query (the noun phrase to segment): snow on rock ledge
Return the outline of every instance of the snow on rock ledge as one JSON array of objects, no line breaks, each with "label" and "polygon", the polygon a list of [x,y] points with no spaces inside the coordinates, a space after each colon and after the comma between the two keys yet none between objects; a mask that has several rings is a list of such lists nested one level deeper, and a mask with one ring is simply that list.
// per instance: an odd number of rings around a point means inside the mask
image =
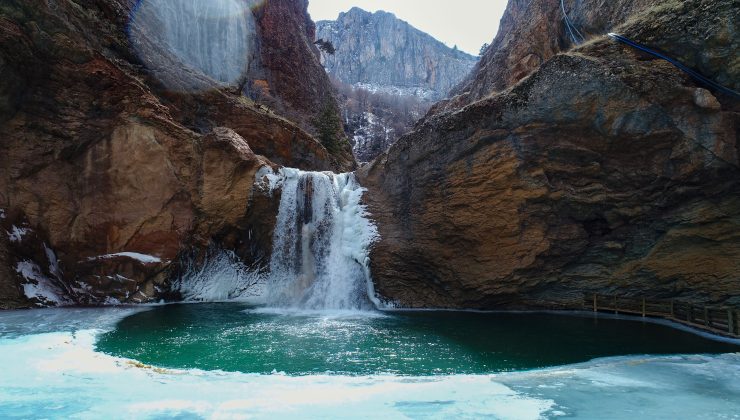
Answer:
[{"label": "snow on rock ledge", "polygon": [[59,306],[71,303],[64,295],[42,271],[40,267],[34,262],[26,260],[19,262],[16,266],[16,272],[20,274],[27,282],[22,285],[24,294],[27,298],[35,301],[37,306]]},{"label": "snow on rock ledge", "polygon": [[121,253],[116,253],[101,255],[102,256],[89,257],[87,261],[92,261],[104,259],[109,259],[122,257],[129,258],[136,260],[144,264],[151,264],[160,263],[163,261],[158,257],[154,256],[140,253],[132,252],[119,252]]}]

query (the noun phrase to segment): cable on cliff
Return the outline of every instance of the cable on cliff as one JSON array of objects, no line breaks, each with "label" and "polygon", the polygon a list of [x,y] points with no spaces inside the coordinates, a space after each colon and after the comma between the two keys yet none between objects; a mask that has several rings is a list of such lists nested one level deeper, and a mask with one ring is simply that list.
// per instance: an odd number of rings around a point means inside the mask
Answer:
[{"label": "cable on cliff", "polygon": [[585,38],[576,27],[570,19],[565,9],[564,0],[561,0],[560,2],[565,24],[566,24],[566,28],[574,44],[578,45],[584,42]]},{"label": "cable on cliff", "polygon": [[734,98],[736,99],[740,99],[740,93],[727,87],[723,86],[712,80],[693,70],[677,60],[636,42],[624,36],[613,33],[609,33],[608,36],[617,41],[624,44],[664,60],[670,63],[693,78],[697,81],[707,86]]},{"label": "cable on cliff", "polygon": [[[679,61],[652,49],[621,35],[613,33],[607,33],[611,38],[619,42],[664,60],[670,63],[680,70],[684,72],[700,83],[724,94],[739,99],[740,93],[722,85],[708,78],[688,67]],[[585,38],[572,22],[567,13],[565,7],[564,0],[560,0],[561,9],[568,34],[575,45],[584,43]]]}]

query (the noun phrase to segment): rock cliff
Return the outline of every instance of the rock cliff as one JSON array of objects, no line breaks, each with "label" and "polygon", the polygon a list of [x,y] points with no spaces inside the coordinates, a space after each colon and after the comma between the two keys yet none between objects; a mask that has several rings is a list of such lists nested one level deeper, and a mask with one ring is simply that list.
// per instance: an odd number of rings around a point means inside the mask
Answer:
[{"label": "rock cliff", "polygon": [[669,64],[598,35],[606,28],[660,49],[734,90],[740,86],[738,19],[740,13],[731,0],[680,2],[599,1],[565,2],[576,24],[593,38],[571,49],[563,31],[559,1],[543,0],[530,2],[511,0],[499,35],[463,88],[464,97],[429,116],[370,165],[359,170],[361,181],[370,191],[365,196],[382,238],[371,252],[371,268],[378,292],[402,306],[486,308],[580,308],[585,297],[597,292],[657,298],[678,298],[697,303],[740,304],[740,170],[738,166],[738,100],[711,92]]},{"label": "rock cliff", "polygon": [[468,73],[475,63],[477,58],[455,49],[450,48],[426,33],[422,32],[388,12],[380,11],[373,13],[355,7],[344,13],[340,13],[336,21],[318,21],[316,38],[330,41],[337,51],[333,54],[323,54],[323,63],[329,73],[344,83],[352,85],[361,84],[379,89],[397,89],[401,92],[406,91],[410,94],[426,94],[432,99],[440,99]]},{"label": "rock cliff", "polygon": [[[529,75],[543,63],[558,53],[569,49],[575,43],[565,23],[565,12],[580,34],[587,40],[591,37],[601,36],[625,21],[630,16],[655,3],[647,0],[623,0],[619,1],[587,0],[559,0],[528,1],[523,0],[511,0],[501,20],[499,32],[474,68],[462,82],[450,91],[450,99],[440,102],[432,109],[432,113],[456,109],[485,97],[493,92],[501,91]],[[576,40],[581,41],[576,32]]]},{"label": "rock cliff", "polygon": [[[251,229],[269,228],[271,214],[261,217],[246,214],[254,175],[262,165],[281,164],[305,169],[346,171],[355,165],[348,146],[331,154],[308,132],[313,114],[335,99],[313,44],[313,26],[306,13],[306,1],[269,0],[235,15],[251,24],[227,21],[215,30],[237,28],[254,45],[246,50],[248,67],[234,83],[224,83],[229,72],[214,73],[193,55],[201,50],[181,51],[160,24],[173,10],[154,7],[162,2],[136,2],[125,0],[95,0],[72,2],[10,1],[0,7],[0,237],[0,302],[7,307],[64,303],[139,302],[162,298],[172,277],[178,275],[183,254],[196,254],[229,236],[234,248]],[[260,85],[263,94],[258,103],[240,93]],[[233,42],[209,47],[208,52],[247,44]],[[196,2],[185,5],[209,8],[218,3]],[[225,2],[227,7],[241,7],[239,2]],[[269,109],[264,106],[266,97],[272,98]],[[214,14],[225,9],[207,9]]]},{"label": "rock cliff", "polygon": [[353,152],[358,161],[367,162],[375,158],[402,135],[411,130],[414,124],[429,108],[434,102],[447,96],[449,90],[466,77],[478,58],[449,47],[391,14],[383,11],[371,13],[356,7],[342,14],[335,21],[318,21],[316,38],[330,42],[335,48],[334,54],[322,53],[322,62],[338,87],[346,131],[353,144]]}]

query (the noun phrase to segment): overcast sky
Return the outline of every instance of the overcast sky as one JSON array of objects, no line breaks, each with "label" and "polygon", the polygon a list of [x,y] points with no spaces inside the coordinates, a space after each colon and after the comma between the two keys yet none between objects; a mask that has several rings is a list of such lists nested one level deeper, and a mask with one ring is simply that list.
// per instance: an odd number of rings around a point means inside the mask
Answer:
[{"label": "overcast sky", "polygon": [[482,44],[491,42],[497,32],[500,20],[508,0],[309,0],[309,11],[314,21],[323,20],[335,20],[340,12],[344,12],[355,6],[372,12],[383,10],[394,13],[399,18],[408,22],[413,26],[430,34],[450,47],[457,45],[459,49],[477,55]]}]

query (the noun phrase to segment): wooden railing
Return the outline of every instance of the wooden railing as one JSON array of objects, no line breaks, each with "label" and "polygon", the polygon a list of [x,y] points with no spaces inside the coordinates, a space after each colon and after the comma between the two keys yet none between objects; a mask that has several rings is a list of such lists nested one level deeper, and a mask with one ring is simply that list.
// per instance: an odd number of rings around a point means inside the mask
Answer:
[{"label": "wooden railing", "polygon": [[653,300],[642,298],[595,294],[584,301],[584,309],[591,310],[595,312],[609,312],[617,314],[639,315],[645,317],[655,317],[667,319],[717,334],[740,339],[740,312],[737,308],[704,306],[673,300]]}]

